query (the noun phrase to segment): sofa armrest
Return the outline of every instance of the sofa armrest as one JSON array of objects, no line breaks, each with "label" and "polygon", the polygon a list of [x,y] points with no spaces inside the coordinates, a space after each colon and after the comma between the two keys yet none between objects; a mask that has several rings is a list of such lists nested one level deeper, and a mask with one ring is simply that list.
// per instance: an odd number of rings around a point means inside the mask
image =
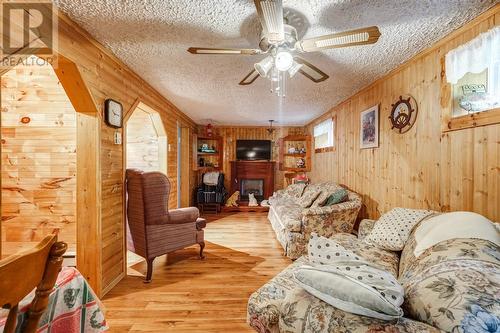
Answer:
[{"label": "sofa armrest", "polygon": [[376,222],[376,220],[366,219],[362,219],[359,225],[358,232],[358,237],[361,241],[363,239],[370,233],[374,226]]},{"label": "sofa armrest", "polygon": [[189,207],[185,208],[181,208],[172,210],[169,210],[169,219],[168,223],[173,224],[180,224],[185,223],[196,222],[199,217],[199,212],[198,208],[194,207]]},{"label": "sofa armrest", "polygon": [[307,237],[313,232],[314,232],[321,236],[329,237],[336,233],[351,233],[353,229],[357,216],[361,208],[361,202],[357,200],[354,200],[334,205],[321,207],[313,207],[306,209],[302,212],[302,218],[303,230]]}]

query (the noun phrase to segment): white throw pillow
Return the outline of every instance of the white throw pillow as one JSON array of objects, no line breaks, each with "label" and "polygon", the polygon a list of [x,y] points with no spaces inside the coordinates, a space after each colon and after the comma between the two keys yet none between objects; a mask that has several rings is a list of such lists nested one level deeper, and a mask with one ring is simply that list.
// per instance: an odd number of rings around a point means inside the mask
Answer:
[{"label": "white throw pillow", "polygon": [[427,249],[443,241],[458,238],[471,238],[488,240],[500,246],[500,234],[494,223],[483,216],[479,214],[471,212],[453,212],[449,213],[445,213],[431,217],[419,225],[415,231],[415,237],[416,245],[414,249],[415,258],[419,256]]},{"label": "white throw pillow", "polygon": [[353,313],[386,320],[402,317],[403,313],[400,307],[403,302],[404,290],[392,274],[374,267],[363,258],[339,244],[333,240],[312,233],[308,244],[309,265],[304,265],[296,271],[295,277],[300,286],[313,295],[333,306],[342,310]]},{"label": "white throw pillow", "polygon": [[294,275],[299,285],[314,296],[337,308],[347,312],[385,320],[397,319],[403,315],[401,305],[404,299],[404,290],[394,277],[389,273],[364,264],[342,262],[335,265],[304,265],[297,270]]},{"label": "white throw pillow", "polygon": [[399,208],[395,208],[380,217],[369,234],[364,239],[365,242],[369,244],[374,245],[382,249],[394,251],[401,251],[409,237],[413,227],[425,218],[435,213],[434,211]]}]

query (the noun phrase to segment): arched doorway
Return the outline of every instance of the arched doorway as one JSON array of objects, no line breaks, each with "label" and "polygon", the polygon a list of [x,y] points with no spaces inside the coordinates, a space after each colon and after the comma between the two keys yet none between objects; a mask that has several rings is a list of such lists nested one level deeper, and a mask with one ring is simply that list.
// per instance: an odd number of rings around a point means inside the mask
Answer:
[{"label": "arched doorway", "polygon": [[139,101],[136,107],[126,119],[125,128],[125,136],[126,158],[125,169],[130,168],[136,168],[145,171],[159,171],[167,174],[167,165],[168,161],[167,156],[168,147],[166,131],[158,112]]}]

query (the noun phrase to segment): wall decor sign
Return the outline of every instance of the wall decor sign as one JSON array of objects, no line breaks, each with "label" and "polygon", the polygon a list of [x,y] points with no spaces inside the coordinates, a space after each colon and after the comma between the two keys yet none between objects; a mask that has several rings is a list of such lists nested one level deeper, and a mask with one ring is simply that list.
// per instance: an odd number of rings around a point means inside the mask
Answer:
[{"label": "wall decor sign", "polygon": [[408,132],[412,127],[416,120],[418,111],[417,110],[417,101],[411,96],[408,95],[404,96],[399,96],[399,100],[395,103],[391,105],[392,107],[391,113],[389,117],[392,125],[392,129],[401,134]]},{"label": "wall decor sign", "polygon": [[360,116],[360,149],[371,148],[375,148],[379,146],[379,107],[380,106],[376,105],[362,112]]}]

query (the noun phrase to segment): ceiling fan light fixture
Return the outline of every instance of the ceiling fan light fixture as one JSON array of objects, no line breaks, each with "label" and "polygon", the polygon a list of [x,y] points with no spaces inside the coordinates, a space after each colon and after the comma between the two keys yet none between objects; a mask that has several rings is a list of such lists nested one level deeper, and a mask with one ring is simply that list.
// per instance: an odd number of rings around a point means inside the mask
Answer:
[{"label": "ceiling fan light fixture", "polygon": [[287,71],[292,67],[293,63],[293,57],[290,52],[286,51],[280,51],[276,54],[275,59],[275,64],[276,68],[280,71]]},{"label": "ceiling fan light fixture", "polygon": [[255,69],[261,77],[267,77],[270,71],[273,67],[274,63],[272,56],[268,56],[259,62],[253,65]]},{"label": "ceiling fan light fixture", "polygon": [[303,64],[301,64],[297,62],[294,60],[292,65],[289,69],[288,71],[290,78],[294,77],[297,72],[302,68]]}]

